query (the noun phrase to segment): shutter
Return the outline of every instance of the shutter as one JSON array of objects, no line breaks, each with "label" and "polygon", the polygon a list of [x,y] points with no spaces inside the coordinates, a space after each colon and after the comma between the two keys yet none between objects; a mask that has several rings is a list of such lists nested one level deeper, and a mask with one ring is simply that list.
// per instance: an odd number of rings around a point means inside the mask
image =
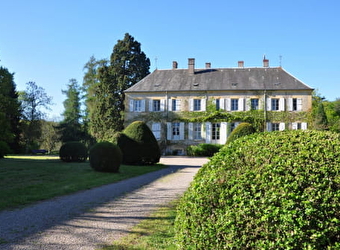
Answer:
[{"label": "shutter", "polygon": [[145,112],[145,100],[141,100],[141,110],[139,111],[144,112]]},{"label": "shutter", "polygon": [[172,99],[168,99],[168,110],[171,111],[172,111]]},{"label": "shutter", "polygon": [[272,109],[272,107],[271,98],[267,98],[267,111],[271,111]]},{"label": "shutter", "polygon": [[244,98],[239,98],[238,101],[238,111],[244,111]]},{"label": "shutter", "polygon": [[161,99],[160,102],[160,111],[164,111],[165,109],[165,102],[166,100],[165,99]]},{"label": "shutter", "polygon": [[265,107],[262,105],[264,105],[264,101],[261,97],[259,100],[259,108],[258,106],[259,110],[265,110]]},{"label": "shutter", "polygon": [[188,138],[189,140],[193,140],[193,123],[189,123],[188,126]]},{"label": "shutter", "polygon": [[149,110],[150,112],[153,111],[153,100],[149,100]]},{"label": "shutter", "polygon": [[302,98],[298,98],[297,101],[297,111],[302,111]]},{"label": "shutter", "polygon": [[176,99],[176,111],[181,111],[181,100],[180,99]]},{"label": "shutter", "polygon": [[288,111],[293,111],[293,98],[288,98]]},{"label": "shutter", "polygon": [[221,122],[220,133],[220,144],[225,144],[227,139],[227,126],[228,126],[227,122]]},{"label": "shutter", "polygon": [[295,122],[293,122],[292,125],[292,130],[297,130],[298,128],[298,124]]},{"label": "shutter", "polygon": [[306,130],[307,128],[307,123],[306,122],[302,122],[301,124],[301,128],[302,130]]},{"label": "shutter", "polygon": [[193,99],[189,99],[189,111],[193,111],[194,107],[194,100]]},{"label": "shutter", "polygon": [[225,110],[225,100],[226,99],[222,98],[220,100],[220,108],[221,110]]},{"label": "shutter", "polygon": [[205,132],[206,137],[205,140],[206,138],[206,143],[210,143],[211,141],[211,124],[210,122],[206,122],[205,126],[206,124],[205,128],[206,134]]},{"label": "shutter", "polygon": [[279,130],[281,131],[285,130],[285,123],[279,123]]},{"label": "shutter", "polygon": [[171,140],[172,138],[172,126],[170,122],[167,122],[167,140]]},{"label": "shutter", "polygon": [[129,100],[129,110],[130,112],[134,112],[134,100],[132,99],[133,100]]},{"label": "shutter", "polygon": [[225,105],[226,103],[226,109],[227,111],[231,111],[231,99],[230,98],[226,98],[225,102],[226,101]]},{"label": "shutter", "polygon": [[184,124],[182,121],[180,124],[180,140],[184,140]]},{"label": "shutter", "polygon": [[227,123],[227,136],[228,138],[231,132],[231,123]]},{"label": "shutter", "polygon": [[279,101],[279,111],[285,111],[285,99],[284,98],[280,98]]},{"label": "shutter", "polygon": [[247,111],[251,110],[251,99],[250,98],[246,98],[246,102],[245,106],[246,110]]},{"label": "shutter", "polygon": [[267,126],[267,131],[272,131],[272,123],[271,122],[267,122],[266,126],[267,124],[266,128]]},{"label": "shutter", "polygon": [[160,137],[160,132],[161,128],[160,123],[153,123],[152,126],[152,131],[156,139],[156,140],[160,140],[161,136]]},{"label": "shutter", "polygon": [[206,111],[206,99],[201,99],[201,111]]}]

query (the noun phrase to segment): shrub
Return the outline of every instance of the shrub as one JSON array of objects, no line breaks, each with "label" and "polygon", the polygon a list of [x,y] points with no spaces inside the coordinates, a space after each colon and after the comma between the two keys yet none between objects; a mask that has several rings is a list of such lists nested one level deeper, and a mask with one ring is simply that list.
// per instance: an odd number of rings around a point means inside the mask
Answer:
[{"label": "shrub", "polygon": [[90,149],[89,156],[90,165],[94,170],[102,172],[113,172],[115,173],[119,172],[119,168],[122,162],[122,153],[119,147],[116,145],[112,143],[108,142],[101,142],[96,144]]},{"label": "shrub", "polygon": [[[123,141],[127,146],[120,147],[124,155],[124,160],[128,160],[128,162],[123,161],[126,164],[145,164],[150,165],[158,163],[161,155],[159,146],[157,141],[152,132],[149,128],[144,122],[140,121],[135,121],[125,128],[123,132],[127,137],[132,140],[123,139]],[[117,145],[121,145],[118,141]]]},{"label": "shrub", "polygon": [[250,123],[242,122],[244,123],[240,123],[231,133],[228,138],[226,143],[229,143],[241,137],[255,133],[255,129]]},{"label": "shrub", "polygon": [[59,151],[59,156],[62,161],[69,162],[85,162],[88,156],[88,152],[87,148],[83,143],[75,141],[71,142],[68,142],[62,145]]},{"label": "shrub", "polygon": [[10,153],[10,149],[7,143],[2,141],[0,141],[0,159],[2,158],[9,153]]},{"label": "shrub", "polygon": [[137,142],[130,138],[122,132],[118,132],[114,135],[113,139],[113,143],[117,145],[118,145],[121,150],[123,156],[122,161],[125,164],[129,164],[127,165],[134,164],[140,161],[140,159],[139,154],[135,153],[139,151],[139,146]]},{"label": "shrub", "polygon": [[203,166],[195,177],[190,187],[181,200],[175,224],[180,249],[340,249],[340,135],[321,131],[281,131],[250,135],[245,138],[241,138],[225,146],[211,158],[210,162]]},{"label": "shrub", "polygon": [[210,157],[212,156],[220,150],[223,145],[215,144],[211,144],[201,143],[203,144],[196,145],[192,145],[187,148],[187,155],[192,156],[203,156]]}]

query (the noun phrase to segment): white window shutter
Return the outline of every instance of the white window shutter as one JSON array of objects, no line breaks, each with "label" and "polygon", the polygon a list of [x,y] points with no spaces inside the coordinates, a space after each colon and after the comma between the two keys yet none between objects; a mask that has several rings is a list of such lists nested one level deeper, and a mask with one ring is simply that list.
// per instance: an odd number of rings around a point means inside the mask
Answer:
[{"label": "white window shutter", "polygon": [[285,123],[279,123],[279,130],[281,131],[285,130]]},{"label": "white window shutter", "polygon": [[189,99],[189,111],[193,111],[194,107],[194,100],[193,99]]},{"label": "white window shutter", "polygon": [[165,109],[165,102],[166,100],[165,99],[161,99],[160,102],[160,111],[164,111]]},{"label": "white window shutter", "polygon": [[201,111],[206,111],[206,99],[204,98],[202,99],[201,100]]},{"label": "white window shutter", "polygon": [[307,123],[306,122],[302,122],[301,124],[301,128],[302,130],[306,130],[307,128]]},{"label": "white window shutter", "polygon": [[184,124],[182,121],[180,124],[180,140],[184,140]]},{"label": "white window shutter", "polygon": [[222,98],[220,100],[220,108],[221,110],[225,110],[225,100],[226,99]]},{"label": "white window shutter", "polygon": [[221,122],[220,133],[220,144],[225,144],[227,139],[227,126],[228,126],[227,122]]},{"label": "white window shutter", "polygon": [[250,98],[246,98],[246,102],[245,106],[246,110],[247,111],[251,110],[251,99]]},{"label": "white window shutter", "polygon": [[133,100],[129,100],[129,111],[132,112],[134,111],[134,100],[132,99]]},{"label": "white window shutter", "polygon": [[188,138],[189,140],[193,140],[193,123],[188,123]]},{"label": "white window shutter", "polygon": [[230,98],[226,98],[225,101],[226,107],[226,111],[231,111],[231,99]]},{"label": "white window shutter", "polygon": [[161,135],[160,132],[161,134],[160,130],[161,132],[161,127],[160,123],[153,123],[152,126],[152,131],[156,139],[156,140],[160,140],[161,139]]},{"label": "white window shutter", "polygon": [[171,140],[172,138],[172,126],[170,122],[167,122],[167,140]]},{"label": "white window shutter", "polygon": [[205,135],[206,143],[210,143],[211,141],[211,124],[210,122],[206,122],[205,125]]},{"label": "white window shutter", "polygon": [[267,98],[267,111],[271,111],[272,109],[272,107],[271,98]]},{"label": "white window shutter", "polygon": [[244,111],[244,98],[239,98],[238,101],[238,110],[240,111]]},{"label": "white window shutter", "polygon": [[181,100],[180,99],[176,99],[176,111],[181,111]]},{"label": "white window shutter", "polygon": [[141,112],[145,112],[145,100],[141,100]]},{"label": "white window shutter", "polygon": [[298,124],[295,122],[293,122],[292,125],[292,130],[297,130],[298,128]]},{"label": "white window shutter", "polygon": [[284,98],[280,98],[279,101],[279,111],[285,111],[285,99]]},{"label": "white window shutter", "polygon": [[271,122],[267,122],[266,126],[267,124],[266,128],[267,126],[267,131],[272,131],[272,123]]},{"label": "white window shutter", "polygon": [[297,101],[297,111],[302,111],[302,98],[298,98]]},{"label": "white window shutter", "polygon": [[153,111],[153,100],[149,100],[149,111]]},{"label": "white window shutter", "polygon": [[288,111],[292,111],[293,109],[293,98],[288,98]]},{"label": "white window shutter", "polygon": [[168,110],[171,111],[172,111],[172,99],[168,99]]}]

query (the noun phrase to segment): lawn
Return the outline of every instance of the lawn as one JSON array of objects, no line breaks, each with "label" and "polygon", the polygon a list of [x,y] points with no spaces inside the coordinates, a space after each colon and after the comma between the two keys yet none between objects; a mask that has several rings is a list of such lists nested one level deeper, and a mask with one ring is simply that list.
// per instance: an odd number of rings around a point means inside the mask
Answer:
[{"label": "lawn", "polygon": [[94,171],[90,166],[88,161],[83,163],[67,163],[63,162],[56,156],[8,156],[0,161],[0,210],[16,208],[39,201],[49,199],[58,196],[72,193],[78,191],[88,189],[115,182],[164,168],[164,166],[160,164],[152,166],[137,166],[121,165],[119,173],[103,173]]}]

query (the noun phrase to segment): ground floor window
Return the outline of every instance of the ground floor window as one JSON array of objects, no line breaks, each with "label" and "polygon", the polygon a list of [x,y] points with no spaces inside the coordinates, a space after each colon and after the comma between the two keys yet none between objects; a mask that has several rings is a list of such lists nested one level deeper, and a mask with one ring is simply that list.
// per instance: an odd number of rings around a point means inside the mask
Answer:
[{"label": "ground floor window", "polygon": [[220,138],[220,123],[212,123],[212,140],[219,140]]}]

